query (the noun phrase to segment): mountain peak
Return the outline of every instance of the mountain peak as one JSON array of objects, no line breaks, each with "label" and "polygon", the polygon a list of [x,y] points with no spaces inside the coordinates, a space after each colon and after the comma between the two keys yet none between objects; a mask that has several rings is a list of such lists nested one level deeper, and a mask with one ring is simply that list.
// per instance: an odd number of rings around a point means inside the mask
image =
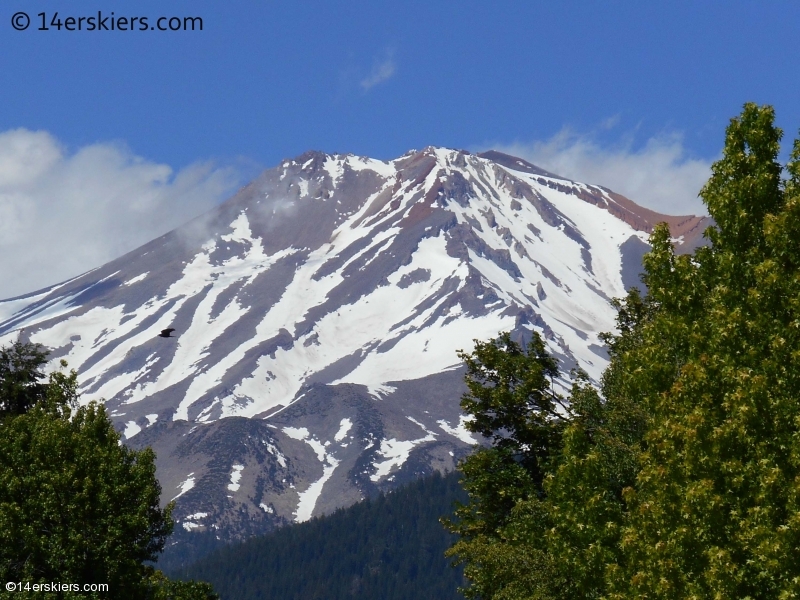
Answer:
[{"label": "mountain peak", "polygon": [[[658,220],[667,220],[684,243],[703,229],[704,219],[658,215],[605,188],[560,178],[520,159],[495,151],[478,154],[429,146],[390,161],[312,151],[281,162],[206,215],[110,263],[63,284],[23,298],[0,303],[0,344],[23,337],[52,349],[52,359],[65,358],[78,371],[84,401],[101,398],[129,444],[153,444],[160,458],[159,477],[188,516],[207,512],[209,521],[186,520],[185,531],[233,521],[268,526],[325,512],[430,469],[449,470],[476,440],[466,431],[457,401],[464,388],[458,352],[507,330],[522,342],[538,331],[566,374],[577,365],[598,382],[608,358],[599,334],[613,329],[616,315],[610,301],[637,283],[648,232]],[[195,484],[217,500],[196,495]],[[158,336],[169,328],[175,337]]]}]

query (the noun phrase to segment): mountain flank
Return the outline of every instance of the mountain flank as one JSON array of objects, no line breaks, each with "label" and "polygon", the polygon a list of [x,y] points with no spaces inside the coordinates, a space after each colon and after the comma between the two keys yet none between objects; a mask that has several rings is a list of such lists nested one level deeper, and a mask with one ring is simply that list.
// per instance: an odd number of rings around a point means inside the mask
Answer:
[{"label": "mountain flank", "polygon": [[[660,216],[603,187],[568,180],[501,152],[480,154],[430,147],[390,160],[309,152],[266,171],[216,209],[114,261],[61,284],[0,303],[0,344],[19,339],[41,343],[78,371],[83,401],[102,400],[128,446],[155,448],[163,502],[176,501],[177,542],[189,548],[200,533],[227,543],[329,513],[426,475],[451,471],[479,440],[466,430],[458,401],[464,389],[458,352],[506,331],[522,342],[538,331],[565,373],[578,366],[597,382],[609,359],[599,335],[614,328],[612,300],[637,283],[648,234],[657,221],[668,221],[679,252],[697,246],[709,218]],[[564,391],[571,383],[566,377],[556,383]]]}]

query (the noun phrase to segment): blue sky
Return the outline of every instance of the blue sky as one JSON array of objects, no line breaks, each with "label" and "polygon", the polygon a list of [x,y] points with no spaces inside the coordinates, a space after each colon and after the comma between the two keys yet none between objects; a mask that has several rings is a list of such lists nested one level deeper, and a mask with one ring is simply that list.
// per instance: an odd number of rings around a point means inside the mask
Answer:
[{"label": "blue sky", "polygon": [[[116,232],[75,252],[74,260],[62,263],[63,251],[52,250],[51,266],[22,277],[0,267],[0,298],[49,284],[114,257],[217,203],[258,171],[309,149],[393,158],[413,148],[435,145],[476,150],[493,147],[514,151],[572,177],[606,185],[665,212],[702,211],[694,196],[722,144],[725,126],[747,100],[774,105],[789,142],[800,126],[800,2],[779,2],[330,2],[212,1],[5,0],[0,9],[0,248],[7,257],[22,252],[21,241],[50,218],[50,237],[65,244],[71,236],[63,231],[66,216],[94,209],[93,219],[128,219],[136,212],[136,233]],[[204,31],[38,31],[42,11],[49,22],[55,11],[62,18],[115,13],[115,17],[200,16]],[[15,32],[10,21],[16,11],[25,11],[33,19],[28,30]]]}]

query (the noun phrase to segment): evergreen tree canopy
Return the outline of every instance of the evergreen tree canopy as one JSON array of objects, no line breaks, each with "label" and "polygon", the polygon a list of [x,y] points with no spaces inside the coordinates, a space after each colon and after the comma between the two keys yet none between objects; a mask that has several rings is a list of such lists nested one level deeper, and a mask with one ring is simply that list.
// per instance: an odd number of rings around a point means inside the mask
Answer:
[{"label": "evergreen tree canopy", "polygon": [[463,462],[464,484],[472,500],[471,505],[457,511],[461,521],[460,533],[469,537],[480,532],[492,531],[503,522],[516,502],[523,498],[540,493],[546,464],[559,445],[564,416],[569,410],[553,388],[553,379],[558,373],[556,361],[547,354],[543,341],[536,333],[525,349],[511,339],[510,334],[504,333],[497,339],[486,343],[478,341],[472,354],[459,353],[467,368],[466,379],[468,391],[462,398],[461,407],[473,418],[465,427],[494,441],[493,447],[480,449]]},{"label": "evergreen tree canopy", "polygon": [[202,577],[212,582],[223,598],[233,600],[279,599],[285,600],[464,600],[457,590],[463,582],[461,571],[451,567],[443,554],[453,540],[438,524],[439,517],[450,509],[454,499],[465,499],[455,472],[441,476],[436,472],[407,485],[306,522],[283,527],[271,533],[220,549],[194,563],[170,574],[179,577]]},{"label": "evergreen tree canopy", "polygon": [[541,542],[553,524],[547,505],[548,475],[557,465],[565,443],[569,443],[569,423],[586,420],[600,405],[599,398],[583,373],[577,371],[569,403],[560,397],[553,388],[553,380],[558,374],[556,362],[546,351],[542,340],[536,332],[525,350],[505,333],[489,343],[476,341],[474,352],[460,354],[467,367],[465,379],[469,390],[462,399],[461,407],[474,418],[466,423],[467,428],[492,440],[492,447],[478,449],[460,464],[469,502],[458,507],[453,520],[443,519],[444,526],[461,537],[448,553],[465,565],[465,574],[473,585],[462,591],[469,597],[488,598],[546,597],[554,589],[573,590],[570,580],[552,552],[548,552]]},{"label": "evergreen tree canopy", "polygon": [[7,347],[0,347],[0,420],[7,415],[17,415],[25,413],[35,404],[44,399],[47,385],[41,382],[46,376],[40,371],[47,359],[47,354],[40,345],[32,344],[25,344],[18,341]]}]

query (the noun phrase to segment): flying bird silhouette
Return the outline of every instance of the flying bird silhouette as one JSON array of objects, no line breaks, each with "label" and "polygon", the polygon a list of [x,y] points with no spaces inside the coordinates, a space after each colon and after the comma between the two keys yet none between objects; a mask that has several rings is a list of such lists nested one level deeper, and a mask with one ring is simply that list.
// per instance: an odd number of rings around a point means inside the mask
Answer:
[{"label": "flying bird silhouette", "polygon": [[161,337],[166,338],[173,337],[175,337],[170,334],[176,329],[172,328],[169,328],[162,330],[158,337]]}]

